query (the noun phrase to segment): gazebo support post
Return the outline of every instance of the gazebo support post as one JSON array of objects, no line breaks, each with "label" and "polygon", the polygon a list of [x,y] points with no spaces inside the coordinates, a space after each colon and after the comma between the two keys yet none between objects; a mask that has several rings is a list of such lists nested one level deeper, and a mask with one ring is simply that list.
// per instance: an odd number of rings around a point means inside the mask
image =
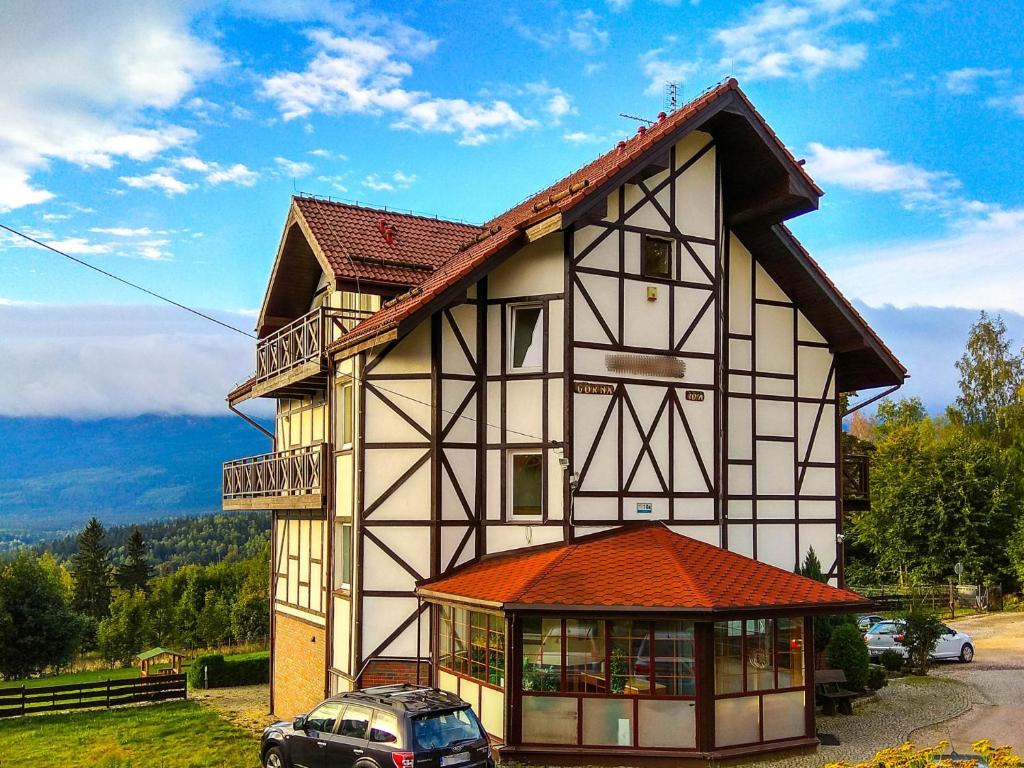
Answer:
[{"label": "gazebo support post", "polygon": [[806,734],[810,737],[816,737],[816,728],[815,713],[816,709],[814,675],[816,650],[814,640],[814,617],[806,615],[803,620],[804,664],[805,702],[805,714]]},{"label": "gazebo support post", "polygon": [[697,730],[696,747],[699,752],[712,752],[715,746],[715,682],[714,659],[714,637],[713,624],[709,622],[696,622],[694,626],[694,639],[696,662],[696,682]]}]

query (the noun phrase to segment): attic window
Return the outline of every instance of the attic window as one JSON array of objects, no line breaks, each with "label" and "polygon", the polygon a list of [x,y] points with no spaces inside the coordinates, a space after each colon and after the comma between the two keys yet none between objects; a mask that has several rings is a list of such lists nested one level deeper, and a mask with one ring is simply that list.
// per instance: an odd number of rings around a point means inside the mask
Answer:
[{"label": "attic window", "polygon": [[543,309],[541,305],[530,304],[528,305],[514,305],[511,309],[512,343],[510,347],[510,369],[515,370],[535,370],[543,367]]},{"label": "attic window", "polygon": [[645,235],[643,240],[642,269],[643,276],[667,279],[671,278],[671,261],[672,245],[671,241],[651,237]]}]

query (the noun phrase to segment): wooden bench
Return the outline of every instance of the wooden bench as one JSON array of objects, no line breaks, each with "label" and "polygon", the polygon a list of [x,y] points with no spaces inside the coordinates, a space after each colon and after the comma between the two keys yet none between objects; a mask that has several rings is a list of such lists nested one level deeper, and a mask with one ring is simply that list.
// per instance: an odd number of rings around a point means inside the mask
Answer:
[{"label": "wooden bench", "polygon": [[838,709],[839,714],[852,715],[852,700],[857,694],[842,687],[847,681],[843,670],[816,670],[815,675],[815,683],[817,696],[821,701],[823,715],[834,715]]}]

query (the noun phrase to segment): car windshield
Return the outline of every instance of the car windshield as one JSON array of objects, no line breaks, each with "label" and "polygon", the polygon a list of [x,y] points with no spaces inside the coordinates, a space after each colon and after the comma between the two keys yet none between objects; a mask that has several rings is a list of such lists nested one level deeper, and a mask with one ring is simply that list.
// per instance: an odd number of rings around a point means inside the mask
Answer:
[{"label": "car windshield", "polygon": [[413,719],[414,727],[414,738],[418,750],[436,750],[483,739],[484,735],[478,720],[470,708],[453,711],[421,716]]}]

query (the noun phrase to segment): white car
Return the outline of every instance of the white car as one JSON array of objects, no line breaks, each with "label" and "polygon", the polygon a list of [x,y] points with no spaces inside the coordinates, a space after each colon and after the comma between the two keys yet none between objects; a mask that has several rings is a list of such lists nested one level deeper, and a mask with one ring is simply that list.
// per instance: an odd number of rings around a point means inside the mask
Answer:
[{"label": "white car", "polygon": [[[906,658],[909,654],[903,644],[902,623],[894,620],[886,620],[878,623],[871,627],[863,637],[873,660],[887,650],[895,650]],[[956,659],[967,664],[974,659],[974,649],[972,638],[965,633],[957,631],[945,625],[944,630],[930,655],[930,659]]]}]

